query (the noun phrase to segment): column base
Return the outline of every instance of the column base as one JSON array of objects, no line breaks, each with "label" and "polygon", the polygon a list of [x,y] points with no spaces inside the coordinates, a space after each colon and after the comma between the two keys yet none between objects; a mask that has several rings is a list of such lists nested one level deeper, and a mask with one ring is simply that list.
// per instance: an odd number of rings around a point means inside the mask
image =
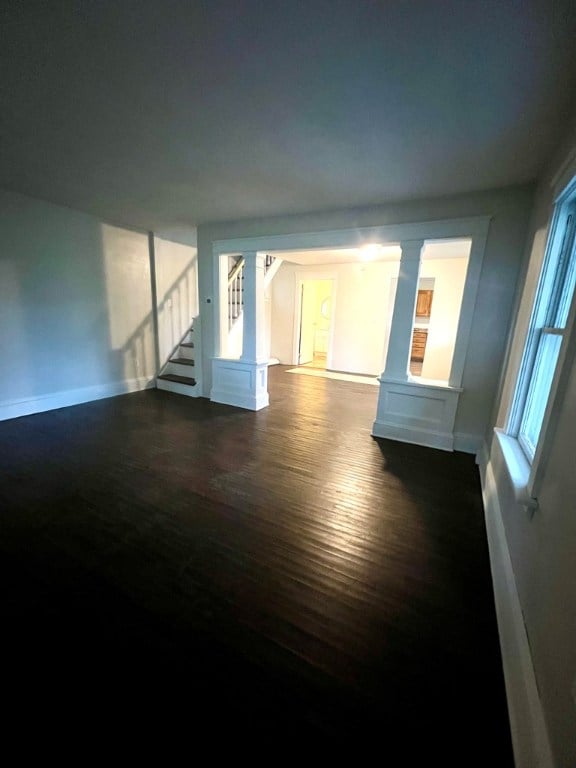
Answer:
[{"label": "column base", "polygon": [[372,430],[373,437],[384,438],[436,448],[449,451],[454,451],[454,422],[461,389],[439,384],[427,384],[423,382],[399,382],[381,377],[377,414]]},{"label": "column base", "polygon": [[268,361],[260,362],[254,362],[238,359],[213,358],[212,363],[212,387],[210,397],[211,401],[243,408],[248,410],[257,411],[269,405],[269,397],[267,387],[267,375]]}]

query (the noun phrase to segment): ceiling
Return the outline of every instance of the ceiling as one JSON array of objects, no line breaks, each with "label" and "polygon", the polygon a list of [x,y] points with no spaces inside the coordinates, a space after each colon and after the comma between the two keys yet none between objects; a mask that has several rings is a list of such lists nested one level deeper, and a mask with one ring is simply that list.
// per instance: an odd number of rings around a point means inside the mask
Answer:
[{"label": "ceiling", "polygon": [[379,0],[125,0],[73,1],[4,0],[0,14],[0,186],[100,215],[113,222],[148,228],[179,227],[212,221],[343,208],[458,193],[533,180],[550,154],[570,113],[576,86],[576,4],[571,0]]}]

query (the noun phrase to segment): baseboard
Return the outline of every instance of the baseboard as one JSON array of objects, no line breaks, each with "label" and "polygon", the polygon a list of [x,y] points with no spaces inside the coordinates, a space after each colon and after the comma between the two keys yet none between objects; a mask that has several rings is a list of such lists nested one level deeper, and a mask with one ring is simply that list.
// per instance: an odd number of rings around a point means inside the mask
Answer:
[{"label": "baseboard", "polygon": [[484,439],[482,440],[478,448],[476,456],[476,463],[479,467],[479,472],[480,470],[482,484],[484,484],[485,473],[489,460],[489,447]]},{"label": "baseboard", "polygon": [[477,454],[482,444],[482,436],[470,433],[464,433],[454,432],[454,450],[457,451],[472,454]]},{"label": "baseboard", "polygon": [[[481,475],[485,479],[482,487],[491,568],[509,715],[516,768],[555,768],[531,656],[530,648],[507,542],[495,478],[491,463],[481,466]],[[480,463],[488,457],[482,448],[479,452]]]},{"label": "baseboard", "polygon": [[417,428],[392,424],[376,420],[373,424],[372,433],[373,437],[383,438],[450,451],[453,451],[453,436],[452,434]]},{"label": "baseboard", "polygon": [[209,399],[213,402],[229,405],[253,411],[261,410],[269,405],[269,398],[267,392],[258,395],[244,394],[228,390],[216,389],[213,388]]},{"label": "baseboard", "polygon": [[58,392],[20,400],[13,400],[0,402],[0,421],[29,415],[115,396],[154,387],[154,380],[150,377],[141,377],[123,381]]}]

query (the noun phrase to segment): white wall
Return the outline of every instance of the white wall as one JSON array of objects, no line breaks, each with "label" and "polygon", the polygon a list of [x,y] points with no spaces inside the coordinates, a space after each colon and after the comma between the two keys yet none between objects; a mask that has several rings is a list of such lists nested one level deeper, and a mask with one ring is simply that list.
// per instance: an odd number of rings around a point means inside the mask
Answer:
[{"label": "white wall", "polygon": [[270,313],[271,317],[270,336],[270,356],[279,359],[281,364],[292,364],[294,360],[294,326],[295,318],[296,274],[293,264],[283,261],[270,286]]},{"label": "white wall", "polygon": [[316,266],[304,266],[285,261],[272,282],[272,355],[285,364],[293,364],[297,358],[294,346],[294,327],[299,281],[303,279],[334,279],[335,285],[332,303],[332,327],[333,339],[331,369],[379,376],[383,369],[390,311],[391,279],[398,275],[398,262],[365,262]]},{"label": "white wall", "polygon": [[[573,368],[565,395],[553,405],[558,418],[556,431],[551,434],[552,443],[539,494],[539,505],[533,516],[515,503],[510,480],[498,443],[492,437],[492,423],[487,434],[488,466],[495,478],[497,499],[503,520],[539,693],[556,767],[567,768],[576,765],[576,465],[576,369]],[[532,216],[520,302],[516,314],[516,324],[501,392],[496,401],[497,425],[503,426],[509,409],[542,260],[553,207],[552,177],[576,147],[576,122],[542,181]]]},{"label": "white wall", "polygon": [[425,378],[448,381],[450,372],[456,338],[468,262],[467,258],[423,259],[420,270],[420,278],[434,278],[434,292],[430,318],[427,326],[428,334],[424,360],[421,375]]},{"label": "white wall", "polygon": [[[315,307],[313,353],[326,355],[328,350],[327,348],[330,340],[329,336],[331,331],[333,315],[332,310],[334,302],[333,294],[335,289],[333,281],[314,281],[315,293]],[[323,314],[323,305],[325,309]]]},{"label": "white wall", "polygon": [[[152,380],[156,369],[156,360],[148,238],[147,234],[104,224],[92,216],[16,194],[2,191],[0,195],[0,356],[3,374],[0,378],[0,420],[142,388]],[[194,249],[158,241],[157,267],[160,299],[195,253]],[[178,318],[168,321],[167,308],[160,307],[162,322],[162,346],[165,350],[184,322],[184,305],[194,313],[198,305],[191,298],[195,276],[190,273],[190,283],[175,298],[172,313],[178,311]]]},{"label": "white wall", "polygon": [[204,367],[203,394],[209,396],[211,385],[210,359],[216,352],[213,306],[206,301],[214,296],[212,253],[212,241],[233,238],[341,229],[488,215],[492,216],[473,319],[473,325],[463,379],[464,391],[460,397],[455,426],[456,433],[480,439],[486,430],[494,400],[511,315],[533,193],[532,186],[520,186],[453,197],[334,212],[257,219],[200,226],[198,231],[200,294],[204,348]]},{"label": "white wall", "polygon": [[155,237],[156,289],[158,312],[158,325],[160,360],[161,364],[165,362],[191,325],[193,319],[198,313],[197,266],[197,247],[184,245]]},{"label": "white wall", "polygon": [[242,312],[234,322],[228,334],[226,348],[223,352],[223,356],[230,359],[238,359],[241,357],[243,349],[243,334],[244,316]]},{"label": "white wall", "polygon": [[5,418],[77,402],[142,386],[154,374],[154,346],[151,325],[151,295],[147,235],[103,224],[91,216],[8,192],[0,192],[0,355],[4,372],[0,380],[0,417]]}]

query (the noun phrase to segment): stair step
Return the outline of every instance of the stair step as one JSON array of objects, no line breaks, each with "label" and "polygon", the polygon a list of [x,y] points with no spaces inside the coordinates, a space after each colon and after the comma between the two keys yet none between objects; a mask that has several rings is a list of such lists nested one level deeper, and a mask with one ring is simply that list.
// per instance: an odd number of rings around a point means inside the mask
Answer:
[{"label": "stair step", "polygon": [[194,348],[194,343],[192,342],[180,342],[179,346],[187,348]]},{"label": "stair step", "polygon": [[160,379],[186,385],[192,386],[196,386],[196,380],[193,378],[178,375],[174,374],[162,374],[156,378]]},{"label": "stair step", "polygon": [[168,361],[171,363],[180,364],[190,366],[194,366],[194,360],[192,359],[181,357],[175,357],[177,358],[172,358]]}]

